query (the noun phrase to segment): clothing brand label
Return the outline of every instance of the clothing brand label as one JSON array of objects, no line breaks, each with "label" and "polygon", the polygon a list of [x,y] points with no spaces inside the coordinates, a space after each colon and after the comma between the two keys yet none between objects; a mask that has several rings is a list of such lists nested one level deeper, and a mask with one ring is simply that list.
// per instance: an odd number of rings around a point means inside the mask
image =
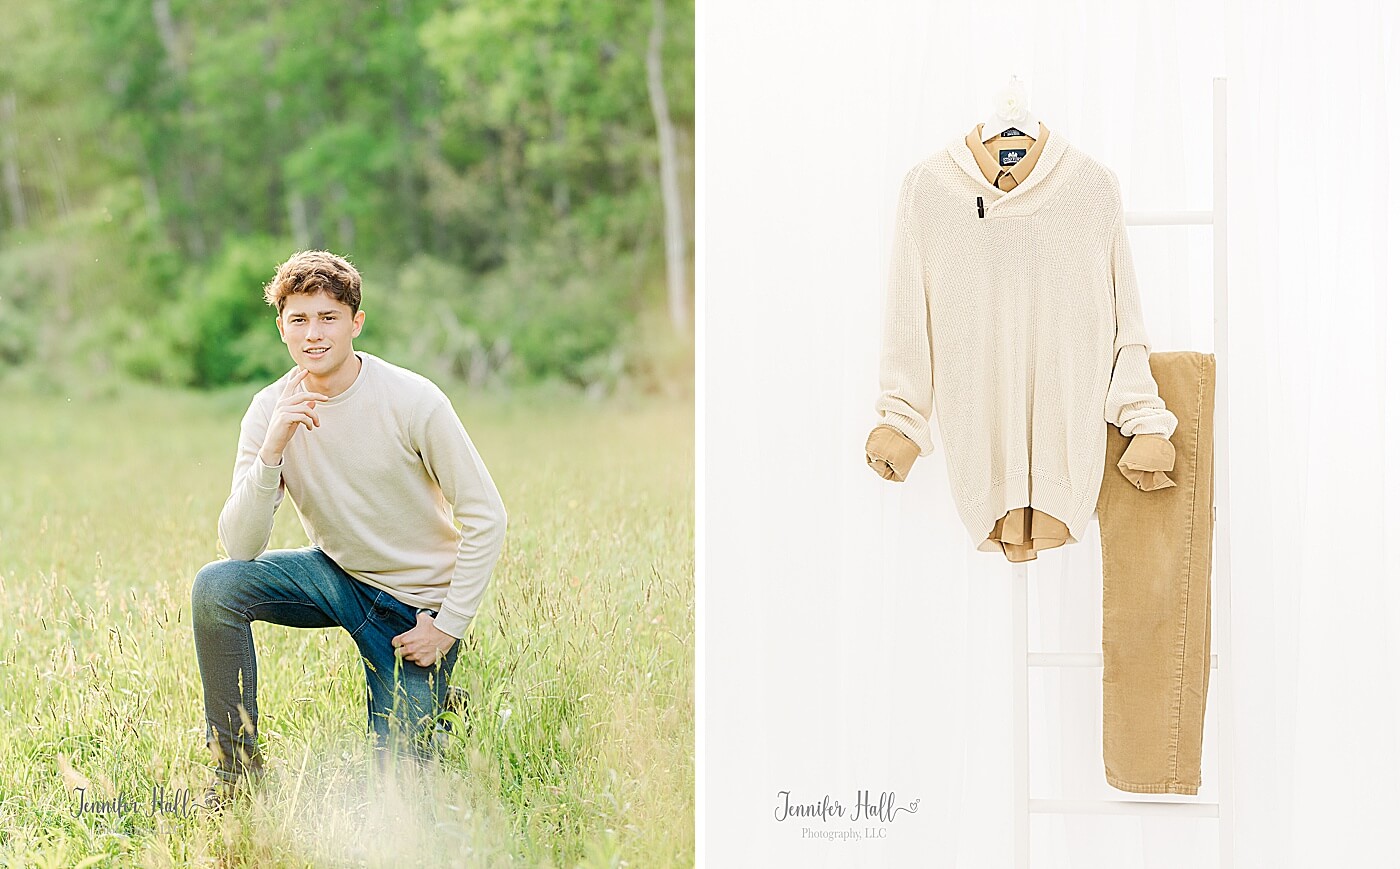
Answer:
[{"label": "clothing brand label", "polygon": [[1003,137],[1022,136],[1027,135],[1017,128],[1011,127],[1006,129],[999,134]]},{"label": "clothing brand label", "polygon": [[1027,154],[1028,148],[1020,148],[1018,149],[999,149],[999,155],[1000,165],[1004,166],[1015,165]]}]

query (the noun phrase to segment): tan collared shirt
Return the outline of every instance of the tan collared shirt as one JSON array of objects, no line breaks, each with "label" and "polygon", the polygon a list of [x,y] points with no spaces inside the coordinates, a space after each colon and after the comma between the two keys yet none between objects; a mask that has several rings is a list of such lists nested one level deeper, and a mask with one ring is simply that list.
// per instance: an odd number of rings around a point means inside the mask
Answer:
[{"label": "tan collared shirt", "polygon": [[[988,537],[976,547],[981,551],[1002,551],[1010,562],[1021,562],[1035,559],[1040,551],[1064,545],[1071,537],[1065,522],[1043,511],[1026,506],[1013,509],[997,520]],[[992,148],[1027,147],[1026,153],[1019,161],[1003,167],[982,141],[982,124],[978,124],[964,139],[986,179],[1000,190],[1011,190],[1031,173],[1047,139],[1048,131],[1042,122],[1037,137],[992,137]],[[1160,435],[1139,434],[1134,436],[1118,465],[1120,472],[1140,490],[1150,491],[1177,485],[1164,473],[1174,468],[1175,450],[1169,439]],[[866,462],[883,478],[898,482],[904,481],[920,451],[919,446],[897,429],[881,424],[871,432],[866,443]]]}]

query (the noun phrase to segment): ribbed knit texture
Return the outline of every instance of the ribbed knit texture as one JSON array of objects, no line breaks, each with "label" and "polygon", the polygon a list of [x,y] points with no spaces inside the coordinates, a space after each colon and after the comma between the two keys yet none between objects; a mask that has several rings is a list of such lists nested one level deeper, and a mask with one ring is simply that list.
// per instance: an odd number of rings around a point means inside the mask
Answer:
[{"label": "ribbed knit texture", "polygon": [[409,605],[437,610],[436,627],[460,639],[479,605],[504,542],[507,516],[499,492],[446,395],[428,379],[362,351],[356,351],[363,364],[357,379],[343,392],[315,406],[320,423],[314,430],[299,429],[285,449],[281,466],[267,467],[258,456],[274,408],[295,368],[254,396],[243,419],[231,491],[218,520],[219,536],[232,559],[251,560],[265,551],[284,492],[290,495],[309,539],[347,573]]},{"label": "ribbed knit texture", "polygon": [[[1117,176],[1052,131],[1029,177],[1010,191],[998,191],[982,174],[961,136],[907,172],[900,190],[886,295],[877,408],[881,421],[906,434],[926,457],[934,449],[929,422],[936,410],[954,501],[975,544],[986,539],[996,520],[1015,507],[1031,506],[1063,521],[1077,543],[1092,516],[1105,468],[1106,420],[1125,434],[1173,434],[1177,420],[1160,399],[1148,363],[1150,347],[1143,319]],[[979,218],[976,197],[982,196],[986,216]]]}]

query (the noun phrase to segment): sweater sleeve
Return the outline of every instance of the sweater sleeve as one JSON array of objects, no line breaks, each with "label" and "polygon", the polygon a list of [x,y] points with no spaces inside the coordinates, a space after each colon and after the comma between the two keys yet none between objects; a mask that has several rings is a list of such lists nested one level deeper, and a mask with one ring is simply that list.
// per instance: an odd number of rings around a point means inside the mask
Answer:
[{"label": "sweater sleeve", "polygon": [[284,498],[285,486],[281,476],[281,463],[275,467],[266,466],[258,455],[266,434],[269,417],[268,408],[261,393],[254,398],[242,419],[231,492],[223,507],[218,520],[218,536],[231,560],[253,560],[265,551],[269,542],[276,511]]},{"label": "sweater sleeve", "polygon": [[1156,434],[1168,439],[1175,431],[1177,419],[1166,407],[1160,396],[1149,366],[1150,345],[1145,328],[1120,190],[1115,176],[1113,187],[1117,207],[1109,250],[1109,260],[1112,282],[1115,322],[1114,359],[1105,408],[1105,421],[1118,427],[1124,436],[1131,437],[1140,434]]},{"label": "sweater sleeve", "polygon": [[460,524],[460,539],[453,576],[434,625],[444,632],[460,640],[475,615],[503,546],[507,517],[501,497],[478,452],[446,396],[438,396],[424,412],[427,418],[420,424],[421,440],[417,446],[427,471],[440,488],[446,501],[451,505],[455,524]]},{"label": "sweater sleeve", "polygon": [[929,421],[934,409],[933,366],[929,294],[911,210],[921,169],[915,166],[905,177],[900,191],[894,226],[892,250],[886,287],[879,371],[881,393],[876,403],[880,425],[887,426],[904,435],[918,447],[918,456],[926,456],[933,451]]}]

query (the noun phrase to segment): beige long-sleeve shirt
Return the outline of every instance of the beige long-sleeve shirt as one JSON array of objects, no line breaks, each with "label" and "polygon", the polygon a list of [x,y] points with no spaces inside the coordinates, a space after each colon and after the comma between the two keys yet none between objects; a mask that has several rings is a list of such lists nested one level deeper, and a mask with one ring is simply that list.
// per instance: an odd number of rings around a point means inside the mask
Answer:
[{"label": "beige long-sleeve shirt", "polygon": [[266,551],[276,512],[286,494],[290,496],[310,541],[350,575],[412,606],[437,610],[436,627],[459,639],[477,610],[504,542],[507,516],[498,490],[447,396],[428,379],[363,351],[355,351],[363,364],[355,381],[344,392],[316,405],[320,426],[296,431],[277,467],[268,466],[258,456],[273,409],[294,369],[256,394],[243,417],[231,491],[218,520],[219,537],[231,559],[250,560]]},{"label": "beige long-sleeve shirt", "polygon": [[[916,457],[933,451],[927,422],[937,406],[958,508],[980,550],[1001,551],[1012,561],[1033,559],[1037,550],[1076,541],[1090,517],[1101,481],[1105,430],[1085,423],[1096,400],[1103,418],[1134,439],[1118,468],[1142,490],[1169,487],[1174,454],[1169,439],[1177,421],[1159,398],[1147,364],[1148,350],[1115,175],[1041,125],[1036,139],[995,140],[999,146],[1027,146],[997,162],[982,143],[980,126],[910,171],[901,190],[889,284],[881,362],[880,422],[867,440],[867,462],[886,479],[902,480]],[[1036,387],[1042,383],[1054,387],[1049,400],[1037,400]],[[969,464],[989,458],[989,469]],[[984,201],[969,221],[978,196]],[[980,352],[984,370],[974,367]]]}]

